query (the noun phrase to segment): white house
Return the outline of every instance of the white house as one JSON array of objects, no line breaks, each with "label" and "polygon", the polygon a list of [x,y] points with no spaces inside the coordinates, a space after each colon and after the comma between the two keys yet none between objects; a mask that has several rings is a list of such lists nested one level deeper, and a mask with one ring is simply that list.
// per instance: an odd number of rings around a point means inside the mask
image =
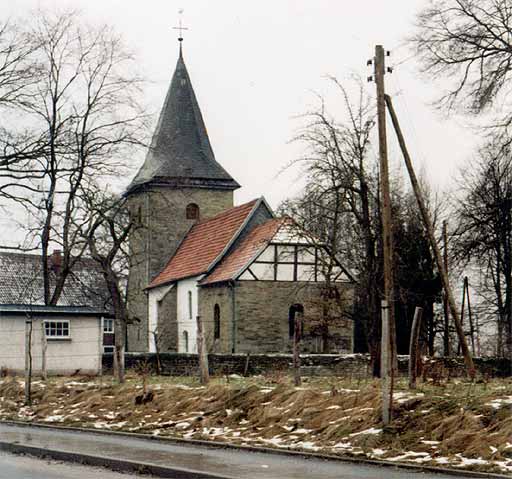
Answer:
[{"label": "white house", "polygon": [[[101,370],[101,360],[104,349],[104,332],[107,336],[112,327],[112,317],[102,275],[92,260],[82,259],[67,280],[62,294],[56,306],[44,305],[42,292],[43,288],[40,264],[41,258],[36,255],[1,252],[0,257],[0,369],[12,372],[21,372],[25,369],[26,331],[30,332],[30,351],[32,359],[32,369],[35,374],[41,371],[43,343],[46,348],[46,365],[48,374],[98,374]],[[60,264],[59,251],[51,256],[52,276]]]}]

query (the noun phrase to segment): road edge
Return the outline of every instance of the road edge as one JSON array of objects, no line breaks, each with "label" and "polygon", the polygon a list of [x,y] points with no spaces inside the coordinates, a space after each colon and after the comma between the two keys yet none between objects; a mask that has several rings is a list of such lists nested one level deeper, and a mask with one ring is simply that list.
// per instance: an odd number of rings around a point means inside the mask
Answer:
[{"label": "road edge", "polygon": [[[411,470],[418,472],[427,472],[462,477],[488,479],[510,479],[510,475],[474,471],[415,464],[336,455],[294,450],[242,445],[212,441],[192,439],[186,439],[174,436],[163,437],[140,433],[129,432],[58,425],[35,422],[8,420],[0,420],[0,424],[31,428],[30,427],[52,430],[57,430],[75,432],[82,432],[90,434],[115,436],[140,439],[165,443],[171,443],[221,449],[231,449],[248,452],[271,454],[276,455],[301,457],[307,459],[315,459],[335,461],[389,468],[395,468]],[[205,475],[204,477],[225,479],[225,476]],[[150,464],[140,463],[141,467],[150,466]],[[184,478],[195,477],[202,477],[204,476],[183,476]],[[164,477],[176,477],[174,476],[160,476]],[[0,445],[6,443],[0,441]],[[161,466],[152,465],[156,468]],[[132,461],[124,461],[130,463]]]},{"label": "road edge", "polygon": [[184,468],[161,466],[155,464],[118,459],[103,456],[86,454],[71,452],[55,449],[47,449],[35,446],[30,446],[22,444],[0,441],[0,451],[16,454],[24,454],[37,457],[43,459],[50,459],[90,466],[105,468],[116,472],[129,473],[133,473],[143,475],[149,475],[163,478],[184,479],[234,479],[233,477],[198,471]]}]

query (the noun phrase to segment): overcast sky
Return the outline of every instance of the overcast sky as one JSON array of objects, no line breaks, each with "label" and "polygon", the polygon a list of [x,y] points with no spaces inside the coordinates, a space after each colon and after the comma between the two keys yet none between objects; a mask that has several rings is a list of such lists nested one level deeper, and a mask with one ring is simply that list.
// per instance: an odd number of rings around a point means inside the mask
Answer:
[{"label": "overcast sky", "polygon": [[[462,119],[443,117],[429,105],[442,84],[431,84],[420,78],[417,66],[403,41],[413,31],[415,15],[427,0],[395,0],[386,2],[374,0],[180,0],[1,0],[0,11],[1,16],[22,16],[37,7],[54,9],[79,8],[92,23],[108,23],[124,36],[125,43],[138,54],[141,69],[151,82],[147,89],[146,101],[156,115],[160,109],[174,69],[178,54],[177,32],[171,28],[179,22],[178,10],[183,8],[183,23],[190,29],[185,33],[184,56],[206,123],[216,158],[243,187],[235,194],[237,204],[263,194],[274,207],[282,200],[298,190],[297,171],[276,176],[284,166],[300,155],[300,146],[289,142],[300,122],[294,117],[304,112],[315,103],[313,91],[328,95],[332,88],[324,76],[333,75],[344,81],[354,72],[365,77],[371,73],[366,65],[367,59],[373,56],[375,44],[379,43],[393,52],[388,64],[395,66],[394,74],[386,76],[387,89],[393,96],[413,158],[418,167],[424,169],[434,184],[441,189],[449,187],[459,165],[468,159],[475,144],[474,135]],[[401,161],[393,136],[389,135],[391,162]],[[375,85],[368,82],[368,90],[373,94]],[[333,114],[337,105],[332,103]]]}]

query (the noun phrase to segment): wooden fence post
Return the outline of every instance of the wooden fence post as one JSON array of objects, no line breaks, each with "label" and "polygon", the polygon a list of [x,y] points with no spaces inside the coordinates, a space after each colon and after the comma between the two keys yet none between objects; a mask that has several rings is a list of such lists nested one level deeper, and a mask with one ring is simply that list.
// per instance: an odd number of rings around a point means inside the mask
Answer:
[{"label": "wooden fence post", "polygon": [[409,352],[409,364],[408,368],[409,378],[409,389],[416,389],[417,370],[418,366],[419,346],[419,338],[422,314],[423,309],[421,307],[417,307],[416,306],[411,330]]},{"label": "wooden fence post", "polygon": [[301,376],[300,345],[300,341],[302,333],[302,327],[303,313],[296,310],[294,316],[294,325],[293,348],[293,357],[294,379],[294,384],[296,387],[301,385]]},{"label": "wooden fence post", "polygon": [[41,372],[42,378],[45,382],[47,379],[47,342],[45,324],[44,320],[42,318],[41,323],[41,349],[42,353],[41,360]]},{"label": "wooden fence post", "polygon": [[31,349],[32,329],[32,318],[27,318],[25,324],[25,405],[31,405],[31,389],[32,367],[32,353]]},{"label": "wooden fence post", "polygon": [[209,383],[209,372],[208,359],[204,334],[203,325],[202,321],[201,316],[197,315],[196,317],[197,329],[197,350],[199,363],[200,377],[200,383],[204,385]]}]

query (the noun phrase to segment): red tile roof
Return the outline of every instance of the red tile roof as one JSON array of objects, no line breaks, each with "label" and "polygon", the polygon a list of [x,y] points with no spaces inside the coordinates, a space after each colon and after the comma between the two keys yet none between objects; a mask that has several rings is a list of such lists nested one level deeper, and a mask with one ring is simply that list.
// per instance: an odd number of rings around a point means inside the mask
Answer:
[{"label": "red tile roof", "polygon": [[279,218],[269,220],[253,229],[229,255],[224,257],[223,259],[206,278],[203,279],[200,284],[204,285],[235,279],[237,274],[242,268],[254,258],[256,254],[268,244],[283,224],[290,220],[287,218]]},{"label": "red tile roof", "polygon": [[164,269],[155,277],[149,286],[150,288],[181,279],[205,273],[214,261],[229,243],[248,217],[259,200],[254,200],[248,203],[229,209],[214,217],[205,220],[194,225]]}]

